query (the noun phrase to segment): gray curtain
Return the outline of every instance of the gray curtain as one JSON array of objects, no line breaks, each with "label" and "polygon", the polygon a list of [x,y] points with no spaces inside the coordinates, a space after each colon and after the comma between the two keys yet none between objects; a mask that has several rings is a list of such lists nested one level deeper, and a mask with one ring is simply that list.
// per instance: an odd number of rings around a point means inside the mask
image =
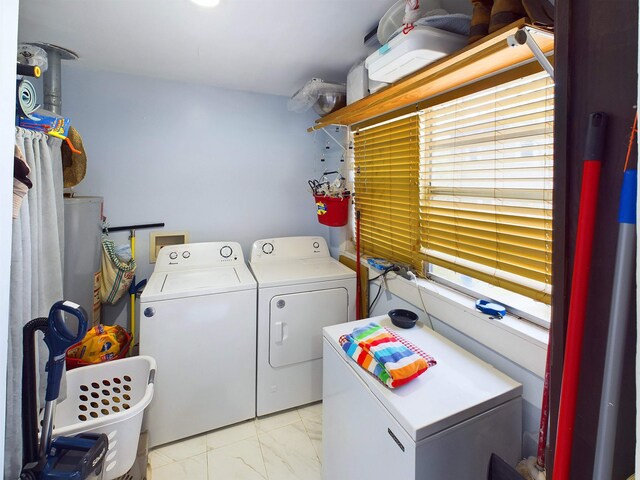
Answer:
[{"label": "gray curtain", "polygon": [[[61,140],[28,130],[16,128],[16,144],[22,151],[31,170],[29,177],[33,184],[22,204],[19,217],[13,221],[10,297],[9,341],[7,375],[7,399],[5,445],[5,479],[15,479],[19,477],[22,461],[21,407],[22,327],[31,319],[47,316],[51,305],[62,298],[63,273],[62,265],[64,222],[62,165],[60,151]],[[43,373],[47,355],[43,342],[38,342],[41,349],[39,357],[40,369]],[[40,398],[43,399],[44,381],[39,386]]]}]

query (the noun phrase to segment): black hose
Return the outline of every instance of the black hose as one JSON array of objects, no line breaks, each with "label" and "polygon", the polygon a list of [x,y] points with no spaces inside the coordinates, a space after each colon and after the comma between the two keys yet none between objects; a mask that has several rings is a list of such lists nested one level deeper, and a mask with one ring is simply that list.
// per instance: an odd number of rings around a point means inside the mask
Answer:
[{"label": "black hose", "polygon": [[48,318],[45,317],[32,320],[23,327],[23,355],[22,378],[22,423],[23,445],[23,465],[38,461],[38,405],[37,384],[36,380],[37,372],[35,342],[35,334],[37,330],[44,331],[48,328]]},{"label": "black hose", "polygon": [[41,74],[41,69],[37,66],[28,65],[17,63],[17,75],[29,76],[39,78]]},{"label": "black hose", "polygon": [[[384,277],[391,271],[399,271],[400,269],[401,268],[395,265],[390,265],[392,266],[387,267],[382,273],[375,277],[369,280],[369,282],[374,281],[380,278],[380,277]],[[374,299],[369,306],[369,314],[375,305],[382,291],[382,282],[379,286],[379,289]]]}]

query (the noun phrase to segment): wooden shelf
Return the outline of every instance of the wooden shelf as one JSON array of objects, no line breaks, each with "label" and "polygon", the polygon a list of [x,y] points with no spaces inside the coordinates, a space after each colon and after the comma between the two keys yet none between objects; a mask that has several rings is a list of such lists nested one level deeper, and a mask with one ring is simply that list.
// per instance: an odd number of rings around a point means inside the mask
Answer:
[{"label": "wooden shelf", "polygon": [[352,125],[419,102],[479,80],[531,62],[537,62],[531,50],[525,44],[514,47],[508,45],[507,38],[526,25],[544,54],[550,54],[554,48],[554,39],[551,33],[529,25],[522,19],[449,56],[437,61],[385,88],[337,111],[316,120],[316,125],[307,130],[312,131],[331,125]]}]

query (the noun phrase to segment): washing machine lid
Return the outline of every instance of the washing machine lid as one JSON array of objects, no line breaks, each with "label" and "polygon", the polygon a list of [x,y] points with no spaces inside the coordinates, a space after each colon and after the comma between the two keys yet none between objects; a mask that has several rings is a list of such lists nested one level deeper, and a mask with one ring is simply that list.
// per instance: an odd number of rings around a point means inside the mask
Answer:
[{"label": "washing machine lid", "polygon": [[[367,386],[371,392],[416,442],[489,410],[522,395],[522,385],[420,323],[411,329],[399,329],[392,324],[387,315],[368,319],[326,327],[323,331],[324,337]],[[339,337],[372,321],[394,331],[437,360],[437,364],[409,383],[396,389],[389,389],[375,379],[344,352],[338,343]]]},{"label": "washing machine lid", "polygon": [[154,272],[151,277],[141,296],[141,302],[198,296],[245,290],[257,288],[255,280],[246,266],[238,266],[234,267],[219,267],[211,269],[177,271],[173,272]]},{"label": "washing machine lid", "polygon": [[323,258],[314,258],[277,261],[265,263],[251,263],[250,265],[260,288],[310,283],[348,279],[355,278],[357,273],[331,257],[325,257]]}]

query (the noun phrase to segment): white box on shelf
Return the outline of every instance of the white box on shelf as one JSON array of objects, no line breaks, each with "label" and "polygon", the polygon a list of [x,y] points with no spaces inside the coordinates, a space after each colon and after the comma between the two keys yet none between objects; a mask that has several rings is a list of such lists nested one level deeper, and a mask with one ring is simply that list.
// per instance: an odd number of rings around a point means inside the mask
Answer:
[{"label": "white box on shelf", "polygon": [[347,105],[348,105],[365,97],[368,95],[368,76],[367,71],[364,65],[364,60],[351,68],[347,77]]},{"label": "white box on shelf", "polygon": [[381,82],[373,80],[369,77],[368,80],[368,94],[372,94],[385,87],[389,85],[389,83]]},{"label": "white box on shelf", "polygon": [[380,48],[366,59],[365,66],[368,70],[369,78],[374,81],[391,83],[445,56],[462,49],[467,43],[467,37],[432,27],[422,26],[416,26],[406,34],[401,33]]}]

